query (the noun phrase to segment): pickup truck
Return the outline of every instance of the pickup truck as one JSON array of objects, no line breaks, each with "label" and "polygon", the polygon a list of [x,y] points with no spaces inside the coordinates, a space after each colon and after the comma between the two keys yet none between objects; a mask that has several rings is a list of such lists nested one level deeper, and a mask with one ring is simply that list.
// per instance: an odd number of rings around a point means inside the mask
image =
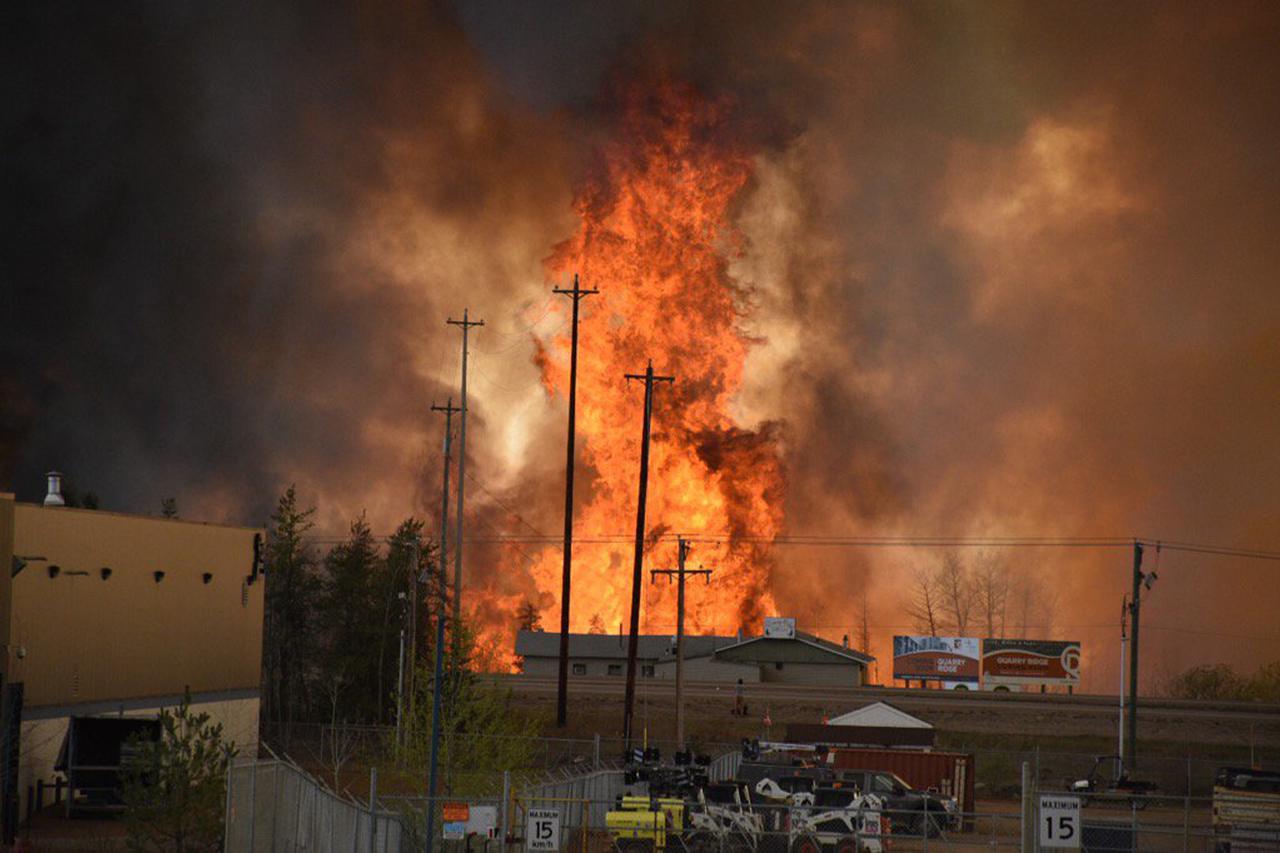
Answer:
[{"label": "pickup truck", "polygon": [[1231,851],[1280,850],[1280,770],[1266,770],[1237,767],[1219,768],[1215,778],[1213,801],[1213,821],[1216,850],[1225,853]]},{"label": "pickup truck", "polygon": [[937,837],[943,830],[959,828],[960,818],[955,800],[929,792],[916,790],[893,772],[878,770],[838,770],[836,774],[838,783],[843,787],[854,787],[860,794],[876,796],[882,803],[882,813],[890,818],[893,832],[907,835]]}]

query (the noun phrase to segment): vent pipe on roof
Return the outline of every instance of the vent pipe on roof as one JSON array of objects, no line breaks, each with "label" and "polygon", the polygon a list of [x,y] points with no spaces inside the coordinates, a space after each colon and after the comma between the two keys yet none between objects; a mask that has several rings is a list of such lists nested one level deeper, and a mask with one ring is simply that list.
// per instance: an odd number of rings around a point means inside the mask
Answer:
[{"label": "vent pipe on roof", "polygon": [[62,473],[55,471],[51,471],[46,474],[47,480],[47,493],[43,502],[43,506],[65,506],[66,502],[61,493]]}]

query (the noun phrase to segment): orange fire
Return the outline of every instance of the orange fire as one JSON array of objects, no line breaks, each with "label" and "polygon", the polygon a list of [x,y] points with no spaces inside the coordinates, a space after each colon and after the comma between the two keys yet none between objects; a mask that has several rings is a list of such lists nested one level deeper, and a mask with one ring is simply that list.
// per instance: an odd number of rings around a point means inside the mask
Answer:
[{"label": "orange fire", "polygon": [[[642,630],[662,634],[675,631],[675,587],[665,582],[649,583],[648,568],[675,567],[675,533],[695,539],[690,565],[714,569],[710,583],[689,582],[685,630],[693,633],[747,629],[773,610],[770,543],[781,527],[785,486],[773,427],[748,430],[737,424],[729,409],[743,382],[745,360],[753,343],[742,324],[748,294],[728,275],[728,258],[742,240],[730,224],[731,205],[753,173],[752,152],[733,137],[728,103],[707,100],[687,85],[666,82],[624,94],[619,134],[602,148],[595,173],[577,193],[578,232],[556,248],[547,262],[548,278],[561,283],[577,272],[584,286],[601,290],[583,301],[578,368],[578,419],[579,479],[576,499],[571,628],[582,631],[594,622],[611,632],[629,619],[634,547],[625,537],[634,535],[644,386],[623,380],[626,373],[642,373],[651,358],[657,373],[675,376],[675,383],[655,385],[648,505]],[[556,335],[538,341],[537,359],[548,392],[568,396],[570,329],[567,323]],[[541,552],[532,572],[543,602],[553,602],[542,615],[545,625],[558,627],[562,558],[559,548]]]}]

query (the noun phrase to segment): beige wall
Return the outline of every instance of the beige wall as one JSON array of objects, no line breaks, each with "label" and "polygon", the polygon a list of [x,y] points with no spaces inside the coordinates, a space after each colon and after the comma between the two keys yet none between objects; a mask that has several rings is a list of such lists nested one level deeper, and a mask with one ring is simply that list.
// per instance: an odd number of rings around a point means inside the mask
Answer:
[{"label": "beige wall", "polygon": [[[20,815],[25,816],[27,790],[39,780],[52,784],[56,775],[53,768],[67,731],[69,716],[54,716],[23,720],[21,730],[19,775]],[[257,755],[259,700],[255,698],[228,698],[196,696],[190,708],[195,713],[209,713],[211,724],[222,724],[224,741],[235,744],[239,755]],[[175,707],[177,697],[170,697],[170,701],[151,704],[140,704],[114,709],[86,706],[68,709],[78,716],[117,715],[127,717],[156,717],[163,707]],[[48,793],[45,802],[46,807],[51,803],[53,794]]]},{"label": "beige wall", "polygon": [[[188,687],[195,693],[260,687],[264,578],[245,586],[251,567],[254,530],[105,512],[19,503],[14,506],[14,554],[45,557],[31,563],[12,581],[9,678],[25,682],[24,704],[27,708],[178,694]],[[62,572],[50,579],[48,566],[57,564]],[[99,576],[102,566],[113,570],[108,580]],[[167,574],[158,584],[152,575],[157,569]],[[208,585],[201,580],[206,571],[214,576]]]},{"label": "beige wall", "polygon": [[[756,665],[715,660],[711,655],[688,659],[685,662],[685,677],[687,681],[703,681],[734,683],[741,678],[745,683],[754,683],[760,681],[760,667]],[[674,680],[676,676],[676,661],[665,661],[657,666],[657,678]]]},{"label": "beige wall", "polygon": [[784,662],[781,669],[777,669],[775,663],[760,663],[761,680],[770,683],[780,683],[822,686],[862,686],[864,668],[859,664],[851,661],[846,664],[829,664]]}]

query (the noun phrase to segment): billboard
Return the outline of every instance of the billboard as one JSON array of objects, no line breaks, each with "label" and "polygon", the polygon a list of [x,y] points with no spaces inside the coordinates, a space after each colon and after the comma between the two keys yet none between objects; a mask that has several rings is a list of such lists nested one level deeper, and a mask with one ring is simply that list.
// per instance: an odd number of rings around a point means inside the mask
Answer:
[{"label": "billboard", "polygon": [[905,636],[894,636],[893,678],[908,680],[940,680],[954,682],[978,683],[979,679],[980,663],[980,640],[976,638],[955,637]]},{"label": "billboard", "polygon": [[982,640],[983,684],[1025,685],[1075,685],[1079,683],[1079,671],[1081,655],[1081,643],[1073,641],[989,639]]}]

